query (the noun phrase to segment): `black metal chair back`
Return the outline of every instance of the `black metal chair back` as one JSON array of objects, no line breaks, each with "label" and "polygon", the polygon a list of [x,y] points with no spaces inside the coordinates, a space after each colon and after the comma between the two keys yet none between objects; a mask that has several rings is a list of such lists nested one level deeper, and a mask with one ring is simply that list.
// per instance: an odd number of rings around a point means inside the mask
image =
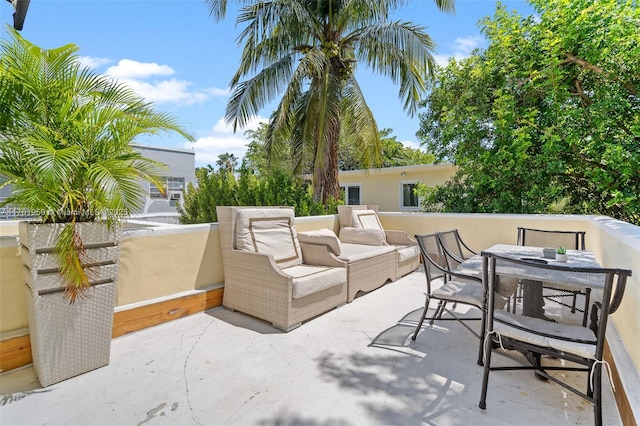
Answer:
[{"label": "black metal chair back", "polygon": [[445,254],[436,234],[420,235],[415,235],[420,249],[423,260],[423,264],[427,282],[427,286],[428,292],[431,292],[431,281],[441,277],[448,278],[447,273],[450,268]]},{"label": "black metal chair back", "polygon": [[461,238],[458,230],[454,228],[454,230],[439,232],[437,234],[448,262],[450,268],[455,269],[465,260],[477,254],[477,253],[470,248]]},{"label": "black metal chair back", "polygon": [[522,227],[518,227],[518,235],[517,244],[522,246],[545,247],[554,248],[561,246],[567,249],[585,250],[585,237],[586,233],[582,231],[546,230]]},{"label": "black metal chair back", "polygon": [[[517,245],[526,246],[555,248],[561,246],[567,249],[581,250],[585,250],[585,241],[586,233],[583,231],[547,230],[522,227],[518,227]],[[587,311],[590,298],[590,290],[580,291],[568,291],[566,288],[549,286],[557,292],[550,297],[572,297],[571,306],[572,312],[579,310],[577,307],[577,299],[578,295],[583,295],[585,300],[583,323],[586,325],[587,319]],[[513,304],[514,310],[516,305],[516,299]]]}]

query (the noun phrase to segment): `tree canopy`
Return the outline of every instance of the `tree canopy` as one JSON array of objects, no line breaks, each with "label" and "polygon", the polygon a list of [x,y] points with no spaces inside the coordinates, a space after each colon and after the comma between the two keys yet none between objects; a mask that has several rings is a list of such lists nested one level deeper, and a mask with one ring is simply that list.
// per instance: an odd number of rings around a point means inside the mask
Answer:
[{"label": "tree canopy", "polygon": [[[389,128],[378,131],[381,144],[381,167],[393,167],[433,163],[436,157],[431,154],[426,153],[421,150],[405,146],[402,142],[398,141],[396,136],[392,134],[393,130]],[[353,170],[362,170],[368,168],[359,160],[358,149],[357,145],[349,142],[349,140],[341,140],[339,146],[338,164],[340,171]]]},{"label": "tree canopy", "polygon": [[440,160],[453,161],[459,168],[457,176],[445,185],[427,193],[426,203],[441,206],[445,211],[525,213],[558,212],[607,215],[640,225],[640,14],[640,9],[633,0],[529,0],[536,10],[537,16],[522,17],[499,4],[494,15],[481,21],[481,27],[488,40],[488,48],[460,61],[453,60],[437,72],[437,77],[422,105],[427,109],[420,116],[419,140]]},{"label": "tree canopy", "polygon": [[[267,129],[267,123],[261,123],[257,129],[245,131],[245,136],[250,140],[247,151],[242,159],[242,165],[240,170],[249,169],[255,174],[266,175],[275,170],[282,170],[292,172],[291,157],[285,153],[281,153],[277,156],[272,156],[267,160],[267,141],[266,137]],[[398,141],[396,136],[392,134],[393,130],[388,128],[378,131],[381,144],[381,167],[393,167],[423,164],[431,164],[436,157],[421,150],[405,146],[402,142]],[[339,139],[338,157],[339,171],[356,170],[362,170],[368,168],[360,160],[357,144],[352,143],[349,139]],[[311,165],[307,165],[302,173],[311,174]]]}]

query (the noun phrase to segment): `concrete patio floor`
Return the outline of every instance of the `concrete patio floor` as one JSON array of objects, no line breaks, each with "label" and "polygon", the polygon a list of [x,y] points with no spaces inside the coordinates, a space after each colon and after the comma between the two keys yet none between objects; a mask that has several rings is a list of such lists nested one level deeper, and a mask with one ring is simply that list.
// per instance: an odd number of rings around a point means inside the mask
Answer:
[{"label": "concrete patio floor", "polygon": [[[424,302],[424,275],[418,271],[308,322],[286,334],[268,324],[240,313],[218,308],[114,339],[112,343],[111,362],[108,366],[42,389],[31,366],[0,375],[0,425],[323,425],[498,425],[593,424],[593,410],[591,404],[553,384],[536,379],[531,371],[493,372],[490,377],[487,410],[478,409],[483,368],[476,365],[478,338],[456,321],[442,321],[424,329],[414,343],[410,339]],[[604,378],[604,425],[621,425],[608,381]],[[459,308],[461,315],[477,316],[478,311]],[[586,381],[585,376],[575,373],[577,381]],[[467,323],[477,332],[479,322]],[[505,363],[514,361],[497,354]]]}]

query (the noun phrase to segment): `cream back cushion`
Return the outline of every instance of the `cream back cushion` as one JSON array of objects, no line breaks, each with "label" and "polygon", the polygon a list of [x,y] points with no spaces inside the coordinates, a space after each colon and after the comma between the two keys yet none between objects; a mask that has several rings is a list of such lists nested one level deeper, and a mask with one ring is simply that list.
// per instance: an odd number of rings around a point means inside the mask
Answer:
[{"label": "cream back cushion", "polygon": [[263,209],[238,209],[236,217],[235,248],[238,250],[272,255],[279,266],[284,268],[301,264],[302,260],[301,252],[295,228],[295,217],[293,209],[281,208],[265,208]]},{"label": "cream back cushion", "polygon": [[378,246],[387,245],[386,242],[385,232],[381,230],[349,227],[343,227],[340,231],[339,237],[342,243],[360,244]]},{"label": "cream back cushion", "polygon": [[384,230],[381,224],[375,211],[373,210],[352,210],[352,227],[356,228]]}]

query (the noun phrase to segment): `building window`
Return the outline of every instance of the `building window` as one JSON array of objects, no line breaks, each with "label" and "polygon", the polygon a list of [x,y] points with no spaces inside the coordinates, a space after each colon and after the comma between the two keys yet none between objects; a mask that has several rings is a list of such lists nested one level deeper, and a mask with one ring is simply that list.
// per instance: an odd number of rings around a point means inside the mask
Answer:
[{"label": "building window", "polygon": [[164,195],[161,191],[154,183],[150,183],[150,187],[149,194],[151,199],[168,199],[172,200],[179,199],[185,188],[185,177],[163,177],[158,179],[159,183],[163,185]]},{"label": "building window", "polygon": [[155,184],[151,183],[150,184],[150,189],[149,194],[151,199],[162,199],[166,198],[165,196]]},{"label": "building window", "polygon": [[418,210],[420,206],[419,200],[418,196],[413,192],[416,187],[418,182],[414,181],[412,182],[401,182],[401,209],[408,210]]},{"label": "building window", "polygon": [[354,185],[350,186],[341,186],[340,188],[343,194],[343,198],[347,205],[357,205],[361,204],[360,201],[360,185]]}]

